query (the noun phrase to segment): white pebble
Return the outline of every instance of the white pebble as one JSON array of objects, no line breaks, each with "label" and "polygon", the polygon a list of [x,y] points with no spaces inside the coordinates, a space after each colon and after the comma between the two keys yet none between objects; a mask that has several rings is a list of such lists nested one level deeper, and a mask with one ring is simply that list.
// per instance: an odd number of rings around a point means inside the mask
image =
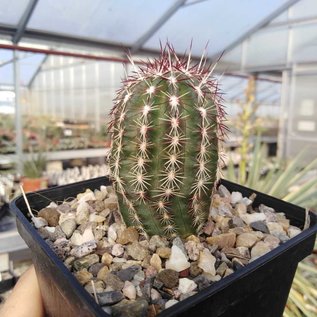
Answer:
[{"label": "white pebble", "polygon": [[111,254],[114,256],[118,257],[122,255],[124,253],[124,249],[122,245],[120,244],[115,244],[112,248]]},{"label": "white pebble", "polygon": [[204,250],[200,252],[199,262],[198,263],[198,267],[202,269],[205,273],[208,273],[214,276],[216,273],[215,265],[216,259],[210,252],[206,247]]},{"label": "white pebble", "polygon": [[236,203],[240,202],[243,198],[242,194],[239,192],[235,192],[235,191],[231,193],[231,204],[235,205]]},{"label": "white pebble", "polygon": [[197,284],[194,281],[187,278],[182,278],[180,279],[179,280],[179,284],[178,289],[182,294],[186,294],[193,291],[197,288]]},{"label": "white pebble", "polygon": [[181,249],[175,245],[173,245],[171,249],[171,253],[170,257],[166,262],[165,268],[174,270],[178,272],[180,272],[190,267],[190,263],[187,260],[185,255]]},{"label": "white pebble", "polygon": [[122,292],[124,296],[131,300],[135,300],[136,298],[136,289],[134,285],[129,281],[125,281],[124,288],[123,286]]},{"label": "white pebble", "polygon": [[174,299],[170,299],[172,300],[168,300],[165,304],[165,309],[166,309],[178,303],[178,301]]}]

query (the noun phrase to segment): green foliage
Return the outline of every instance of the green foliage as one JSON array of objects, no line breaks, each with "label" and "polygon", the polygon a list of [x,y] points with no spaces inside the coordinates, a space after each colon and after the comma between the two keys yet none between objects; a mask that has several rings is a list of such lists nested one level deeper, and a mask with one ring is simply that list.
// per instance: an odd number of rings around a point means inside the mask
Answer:
[{"label": "green foliage", "polygon": [[112,144],[110,158],[110,166],[113,179],[118,196],[121,213],[127,225],[133,225],[150,235],[157,234],[171,236],[177,234],[184,236],[194,233],[204,224],[208,216],[211,194],[218,175],[218,143],[223,134],[222,120],[224,116],[219,95],[216,81],[211,78],[212,68],[203,69],[205,62],[203,58],[198,65],[192,66],[190,59],[179,59],[171,46],[167,45],[159,58],[136,70],[135,75],[128,78],[124,83],[115,100],[110,127],[112,134]]},{"label": "green foliage", "polygon": [[32,153],[30,155],[30,160],[24,161],[23,166],[23,174],[25,177],[32,178],[38,178],[42,177],[42,175],[46,168],[46,164],[47,160],[46,161],[46,156],[40,152],[36,154]]},{"label": "green foliage", "polygon": [[[246,174],[241,177],[245,179],[244,185],[257,190],[301,206],[305,208],[309,208],[317,210],[317,176],[316,172],[317,166],[317,158],[304,167],[302,162],[306,152],[305,149],[289,162],[279,160],[270,168],[268,172],[263,173],[263,169],[267,164],[267,159],[265,153],[265,147],[261,145],[261,138],[258,136],[250,159],[248,163],[249,168],[243,172]],[[316,255],[313,255],[299,264],[284,312],[284,317],[301,317],[303,316],[312,317],[317,315],[317,272],[316,265],[313,261],[317,262]],[[236,183],[239,178],[240,169],[236,172],[233,162],[229,159],[229,164],[224,177]]]}]

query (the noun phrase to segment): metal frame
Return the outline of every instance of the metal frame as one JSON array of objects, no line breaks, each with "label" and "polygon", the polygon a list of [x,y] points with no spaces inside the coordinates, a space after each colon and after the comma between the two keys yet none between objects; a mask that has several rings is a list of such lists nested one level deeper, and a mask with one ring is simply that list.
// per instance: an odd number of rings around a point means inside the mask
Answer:
[{"label": "metal frame", "polygon": [[254,26],[231,43],[220,52],[217,52],[219,53],[213,55],[212,60],[215,59],[223,53],[221,52],[226,52],[230,51],[245,40],[247,39],[253,34],[260,29],[266,26],[267,25],[275,18],[292,6],[301,0],[289,0],[284,4],[277,9],[262,20],[259,22]]},{"label": "metal frame", "polygon": [[21,39],[25,31],[27,25],[32,15],[37,4],[38,0],[29,0],[29,2],[19,22],[17,27],[16,32],[13,37],[12,42],[15,44],[17,44]]},{"label": "metal frame", "polygon": [[162,26],[167,20],[171,18],[172,15],[181,7],[185,4],[186,0],[177,0],[159,19],[158,21],[139,38],[132,47],[131,49],[131,53],[133,54],[137,53],[144,44],[155,34],[158,29],[162,27]]}]

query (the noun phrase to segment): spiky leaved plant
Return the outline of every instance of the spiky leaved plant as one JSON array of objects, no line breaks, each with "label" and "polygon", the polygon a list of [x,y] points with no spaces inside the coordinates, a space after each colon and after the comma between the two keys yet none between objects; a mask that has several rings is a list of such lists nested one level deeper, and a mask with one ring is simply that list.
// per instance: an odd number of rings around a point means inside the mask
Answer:
[{"label": "spiky leaved plant", "polygon": [[121,213],[127,225],[133,225],[149,235],[171,236],[176,234],[186,236],[196,232],[205,222],[208,216],[212,191],[218,178],[219,142],[223,135],[223,124],[224,112],[221,105],[221,99],[218,89],[217,81],[211,77],[213,71],[210,67],[204,68],[206,61],[203,56],[198,64],[192,66],[190,57],[179,58],[172,47],[168,43],[161,53],[160,57],[136,69],[135,74],[125,80],[115,99],[113,108],[111,112],[112,120],[109,127],[112,134],[112,142],[110,156],[110,168],[118,198]]}]

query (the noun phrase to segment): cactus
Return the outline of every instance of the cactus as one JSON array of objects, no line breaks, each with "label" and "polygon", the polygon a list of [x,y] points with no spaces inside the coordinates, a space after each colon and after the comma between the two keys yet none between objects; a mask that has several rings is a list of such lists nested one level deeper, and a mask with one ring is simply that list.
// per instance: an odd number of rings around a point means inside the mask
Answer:
[{"label": "cactus", "polygon": [[109,159],[111,173],[117,195],[122,216],[127,225],[133,225],[149,236],[156,234],[169,237],[177,235],[185,237],[198,231],[207,220],[212,193],[219,175],[219,141],[223,136],[226,128],[223,123],[225,113],[221,105],[221,94],[219,94],[217,81],[211,77],[214,68],[204,68],[206,60],[203,56],[198,64],[192,66],[190,56],[179,58],[171,45],[167,44],[161,53],[160,57],[136,69],[135,74],[123,81],[123,87],[118,91],[111,114],[112,118],[108,129],[112,134],[112,141]]}]

